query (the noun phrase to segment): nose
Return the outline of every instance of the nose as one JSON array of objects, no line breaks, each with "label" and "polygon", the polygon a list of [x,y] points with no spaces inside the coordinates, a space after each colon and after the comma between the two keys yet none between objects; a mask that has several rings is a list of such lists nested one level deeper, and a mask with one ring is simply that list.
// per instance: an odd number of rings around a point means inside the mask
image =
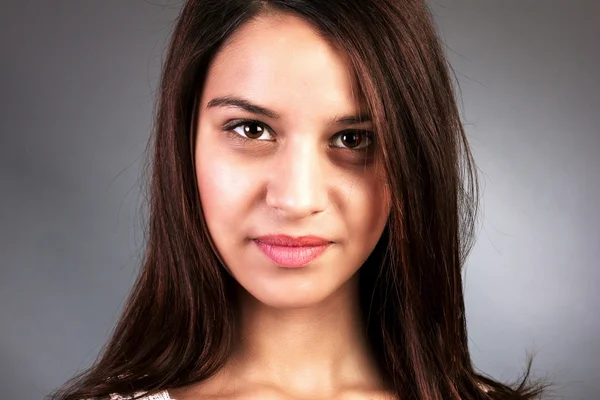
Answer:
[{"label": "nose", "polygon": [[300,219],[325,210],[327,206],[326,172],[324,169],[326,162],[319,153],[316,144],[298,141],[294,143],[288,143],[279,150],[269,175],[270,179],[268,183],[266,198],[267,205],[281,213],[287,218],[294,219]]}]

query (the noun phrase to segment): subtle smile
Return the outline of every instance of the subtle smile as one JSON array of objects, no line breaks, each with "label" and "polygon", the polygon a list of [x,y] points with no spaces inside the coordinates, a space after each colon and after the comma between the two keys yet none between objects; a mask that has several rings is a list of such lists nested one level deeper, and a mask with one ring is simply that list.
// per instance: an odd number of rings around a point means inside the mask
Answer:
[{"label": "subtle smile", "polygon": [[277,235],[273,236],[265,236],[253,240],[258,247],[267,257],[280,266],[288,268],[296,268],[305,266],[320,256],[323,252],[329,248],[332,243],[324,239],[311,236],[309,237],[293,238],[283,235]]}]

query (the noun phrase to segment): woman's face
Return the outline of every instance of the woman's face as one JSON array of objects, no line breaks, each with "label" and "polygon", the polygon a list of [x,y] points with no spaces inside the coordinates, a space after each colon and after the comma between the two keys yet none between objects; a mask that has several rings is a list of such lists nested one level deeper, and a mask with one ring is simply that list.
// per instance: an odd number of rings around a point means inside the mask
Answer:
[{"label": "woman's face", "polygon": [[[199,107],[195,153],[196,173],[203,210],[210,234],[229,271],[243,288],[261,302],[274,307],[306,307],[317,303],[342,290],[371,253],[382,233],[389,213],[389,195],[384,180],[380,161],[375,159],[373,125],[351,119],[367,112],[363,103],[353,97],[353,82],[348,63],[344,55],[315,33],[306,21],[291,15],[261,16],[238,29],[216,55],[209,69]],[[292,238],[315,236],[321,240],[288,242],[272,235],[286,235]]]}]

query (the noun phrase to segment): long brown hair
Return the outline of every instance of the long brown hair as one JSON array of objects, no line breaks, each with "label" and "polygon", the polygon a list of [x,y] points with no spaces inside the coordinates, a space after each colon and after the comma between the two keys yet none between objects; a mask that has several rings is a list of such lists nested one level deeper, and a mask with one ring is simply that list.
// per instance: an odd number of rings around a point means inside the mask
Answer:
[{"label": "long brown hair", "polygon": [[96,363],[48,398],[58,400],[105,398],[109,393],[131,394],[138,391],[154,392],[205,380],[224,366],[235,338],[236,302],[231,278],[225,271],[207,230],[196,185],[193,157],[195,98],[201,92],[209,63],[226,38],[242,24],[265,12],[281,11],[294,13],[313,24],[322,35],[346,52],[360,89],[370,110],[393,199],[389,220],[375,249],[360,271],[360,294],[368,338],[383,375],[391,390],[401,399],[532,399],[540,394],[544,386],[528,384],[528,367],[521,382],[510,387],[474,371],[469,352],[461,276],[461,268],[473,244],[478,202],[477,175],[458,110],[450,73],[428,8],[422,0],[189,0],[185,4],[175,26],[161,77],[149,173],[149,218],[145,254],[140,274],[112,336]]}]

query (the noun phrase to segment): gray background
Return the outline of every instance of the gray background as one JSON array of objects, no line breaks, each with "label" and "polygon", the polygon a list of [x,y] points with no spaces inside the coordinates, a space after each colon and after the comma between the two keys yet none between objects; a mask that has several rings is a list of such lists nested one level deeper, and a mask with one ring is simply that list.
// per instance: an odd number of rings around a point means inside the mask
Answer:
[{"label": "gray background", "polygon": [[[1,64],[0,69],[0,386],[2,399],[39,399],[93,361],[113,326],[135,276],[143,243],[140,225],[140,161],[152,123],[152,107],[166,39],[182,2],[165,0],[24,0],[3,2],[0,17]],[[533,371],[557,382],[559,399],[599,399],[600,387],[599,256],[600,132],[600,1],[445,0],[431,3],[462,89],[464,119],[482,179],[483,211],[478,240],[466,269],[466,299],[472,355],[478,368],[506,381],[518,377],[528,350],[537,353]]]}]

